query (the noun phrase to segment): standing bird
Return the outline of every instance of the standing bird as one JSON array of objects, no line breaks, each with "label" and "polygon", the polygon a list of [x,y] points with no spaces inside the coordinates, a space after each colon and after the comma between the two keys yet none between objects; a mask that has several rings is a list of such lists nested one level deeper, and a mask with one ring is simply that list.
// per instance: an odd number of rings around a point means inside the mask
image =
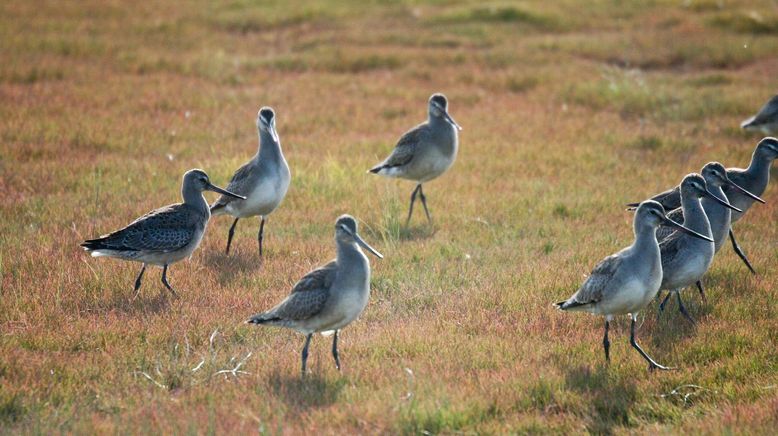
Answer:
[{"label": "standing bird", "polygon": [[255,156],[236,171],[227,187],[229,191],[245,196],[244,200],[224,195],[211,205],[211,213],[215,216],[223,214],[228,214],[236,218],[229,230],[226,253],[229,254],[231,242],[239,219],[258,215],[261,219],[258,235],[259,255],[262,256],[263,232],[267,216],[277,208],[286,195],[291,179],[290,170],[282,152],[280,142],[275,125],[275,114],[272,108],[262,107],[258,113],[256,122],[259,136],[259,149]]},{"label": "standing bird", "polygon": [[[734,210],[738,210],[725,201],[716,197],[708,188],[704,178],[695,172],[685,176],[681,184],[681,199],[684,222],[684,226],[698,233],[708,236],[706,240],[691,237],[681,232],[676,231],[659,242],[663,274],[660,289],[664,289],[676,294],[680,311],[691,323],[695,322],[684,306],[680,294],[682,289],[698,282],[707,271],[711,264],[715,253],[715,243],[712,237],[711,226],[700,199],[706,197]],[[660,310],[664,309],[665,304],[669,298],[669,293],[667,298],[660,304]]]},{"label": "standing bird", "polygon": [[[747,169],[729,168],[726,173],[732,181],[757,196],[762,196],[768,185],[772,163],[778,158],[778,139],[771,137],[766,137],[759,142],[754,151],[749,165]],[[734,223],[741,219],[743,215],[753,204],[753,199],[725,185],[724,192],[732,204],[743,211],[739,213],[733,212],[731,221]],[[740,247],[731,228],[729,234],[734,250],[752,272],[756,273],[750,262]]]},{"label": "standing bird", "polygon": [[[765,192],[769,179],[770,168],[773,162],[778,156],[778,138],[767,137],[760,141],[753,152],[750,164],[747,169],[733,168],[727,168],[727,178],[732,182],[749,193],[747,194],[726,183],[722,188],[730,204],[742,210],[742,212],[733,211],[731,215],[731,222],[733,223],[739,220],[755,201],[765,202],[757,198]],[[661,203],[667,211],[681,207],[680,187],[676,187],[652,197],[652,199]],[[752,273],[756,273],[750,262],[740,247],[730,225],[729,236],[734,250],[743,261]],[[636,203],[628,204],[628,206],[635,207]],[[718,240],[716,249],[720,248]]]},{"label": "standing bird", "polygon": [[379,258],[384,257],[364,241],[358,234],[356,221],[351,215],[342,215],[337,220],[335,226],[335,238],[337,245],[337,258],[304,276],[293,288],[290,295],[275,307],[265,312],[254,315],[246,323],[260,324],[290,328],[306,335],[305,345],[302,351],[302,374],[305,376],[309,345],[314,333],[328,334],[334,332],[332,351],[337,370],[341,370],[337,346],[339,330],[351,323],[362,313],[366,306],[370,295],[370,267],[369,260],[359,246],[363,247]]},{"label": "standing bird", "polygon": [[662,206],[657,202],[649,200],[638,205],[634,221],[634,229],[635,239],[632,245],[606,258],[598,264],[577,292],[567,300],[554,304],[558,309],[566,311],[583,311],[606,317],[603,343],[606,361],[610,361],[609,353],[610,343],[608,338],[609,324],[615,315],[629,314],[631,318],[630,343],[649,364],[649,370],[658,369],[666,370],[671,368],[660,365],[645,353],[637,343],[635,337],[635,326],[638,313],[657,295],[663,274],[660,252],[656,237],[656,230],[659,225],[669,225],[694,237],[707,241],[711,239],[668,219]]},{"label": "standing bird", "polygon": [[135,282],[134,288],[136,298],[141,285],[142,277],[148,264],[155,265],[163,267],[161,283],[176,297],[176,293],[167,281],[167,266],[190,256],[200,243],[211,214],[202,192],[208,190],[237,198],[245,198],[213,185],[205,172],[199,169],[193,169],[186,172],[183,177],[182,190],[183,203],[172,204],[149,212],[122,229],[95,239],[85,241],[80,245],[94,257],[104,256],[133,261],[142,262],[143,266]]},{"label": "standing bird", "polygon": [[458,132],[461,128],[448,113],[448,105],[446,97],[442,94],[436,93],[430,97],[428,105],[428,120],[420,124],[402,135],[389,157],[379,164],[370,169],[369,172],[388,177],[408,179],[418,183],[411,196],[410,205],[406,226],[410,222],[417,193],[420,198],[429,222],[432,223],[422,188],[422,183],[435,179],[449,169],[454,162],[458,149]]},{"label": "standing bird", "polygon": [[742,122],[740,127],[747,131],[758,131],[766,135],[775,135],[778,131],[778,95],[775,95],[761,108],[757,114]]},{"label": "standing bird", "polygon": [[[715,252],[717,252],[723,244],[731,225],[732,208],[723,204],[719,201],[706,196],[701,201],[702,206],[709,221],[715,245]],[[702,167],[701,174],[706,182],[707,187],[716,198],[727,202],[728,198],[723,192],[722,187],[727,186],[740,193],[763,203],[762,199],[752,194],[728,179],[726,168],[718,162],[711,162]],[[685,223],[683,209],[679,207],[669,212],[667,216],[672,220],[679,223]],[[657,233],[657,238],[660,242],[676,230],[670,226],[661,226]],[[703,299],[706,299],[701,279],[696,284]]]}]

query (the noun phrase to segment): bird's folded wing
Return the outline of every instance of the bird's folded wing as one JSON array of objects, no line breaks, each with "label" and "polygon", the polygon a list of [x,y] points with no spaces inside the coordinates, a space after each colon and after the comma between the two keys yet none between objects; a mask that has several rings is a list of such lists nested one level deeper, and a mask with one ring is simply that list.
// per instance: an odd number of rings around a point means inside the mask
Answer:
[{"label": "bird's folded wing", "polygon": [[[226,188],[227,191],[240,195],[246,196],[250,194],[252,188],[255,184],[255,179],[258,174],[250,170],[252,167],[251,162],[247,162],[236,171],[230,181]],[[224,195],[221,195],[212,206],[223,206],[237,199],[233,197]]]},{"label": "bird's folded wing", "polygon": [[303,320],[311,318],[320,312],[324,306],[330,294],[330,289],[334,281],[337,269],[337,264],[335,260],[329,263],[312,271],[302,278],[294,287],[291,293],[283,302],[273,309],[267,312],[273,316],[285,320]]},{"label": "bird's folded wing", "polygon": [[398,141],[391,155],[383,162],[382,166],[388,168],[406,165],[412,160],[415,154],[418,144],[426,140],[428,132],[424,124],[422,124],[406,132]]},{"label": "bird's folded wing", "polygon": [[666,211],[670,211],[681,207],[680,187],[676,185],[676,187],[656,195],[650,199],[659,202],[663,206]]},{"label": "bird's folded wing", "polygon": [[192,241],[196,230],[196,224],[191,212],[186,210],[186,206],[182,204],[175,204],[155,210],[139,218],[124,228],[108,235],[102,240],[109,249],[166,252],[181,249]]},{"label": "bird's folded wing", "polygon": [[602,260],[592,271],[590,275],[575,295],[575,301],[582,304],[594,303],[602,300],[604,291],[608,288],[608,284],[613,278],[622,261],[621,257],[617,255],[612,255]]}]

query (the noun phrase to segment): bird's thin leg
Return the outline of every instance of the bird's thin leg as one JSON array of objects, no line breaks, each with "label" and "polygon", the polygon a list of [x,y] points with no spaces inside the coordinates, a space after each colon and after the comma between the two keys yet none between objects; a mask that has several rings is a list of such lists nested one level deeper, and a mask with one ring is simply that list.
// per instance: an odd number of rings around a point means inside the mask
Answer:
[{"label": "bird's thin leg", "polygon": [[141,286],[142,278],[146,268],[146,264],[144,263],[142,268],[136,279],[134,286],[134,289],[135,293],[133,299],[134,300],[139,295],[139,291]]},{"label": "bird's thin leg", "polygon": [[667,302],[672,294],[672,291],[668,291],[667,295],[665,297],[662,301],[659,306],[660,311],[664,311],[664,308]]},{"label": "bird's thin leg", "polygon": [[736,253],[741,259],[745,264],[751,272],[752,274],[756,274],[755,270],[752,266],[749,260],[740,247],[736,240],[733,230],[730,227],[729,234],[733,248]]},{"label": "bird's thin leg", "polygon": [[631,323],[630,340],[630,344],[640,353],[642,357],[648,361],[650,371],[654,369],[668,370],[672,368],[661,365],[654,361],[651,357],[647,355],[637,343],[635,337],[636,314],[631,314]]},{"label": "bird's thin leg", "polygon": [[412,193],[410,203],[409,211],[408,216],[406,221],[406,225],[407,227],[411,219],[413,210],[414,203],[416,199],[416,196],[421,187],[421,183],[420,185],[419,183]]},{"label": "bird's thin leg", "polygon": [[420,198],[423,206],[429,223],[431,224],[432,222],[430,214],[427,207],[426,201],[426,197],[423,192],[422,186],[423,185],[419,184],[419,188]]},{"label": "bird's thin leg", "polygon": [[166,263],[163,268],[162,278],[161,280],[165,287],[171,292],[173,296],[177,298],[178,296],[174,289],[171,287],[167,280],[167,274],[168,266]]},{"label": "bird's thin leg", "polygon": [[679,306],[679,311],[683,314],[685,318],[691,322],[692,324],[696,324],[696,322],[693,317],[689,314],[684,305],[681,298],[680,292],[676,293]]},{"label": "bird's thin leg", "polygon": [[259,255],[261,258],[262,254],[263,232],[264,231],[265,221],[266,221],[264,216],[261,216],[261,221],[259,230],[258,235]]},{"label": "bird's thin leg", "polygon": [[302,351],[302,377],[305,377],[306,371],[306,363],[307,363],[309,347],[313,334],[311,333],[306,336],[304,347]]},{"label": "bird's thin leg", "polygon": [[341,369],[338,350],[337,346],[338,344],[338,333],[339,333],[336,329],[334,336],[332,346],[332,354],[334,358],[337,370],[340,371]]},{"label": "bird's thin leg", "polygon": [[236,218],[231,226],[228,234],[228,238],[226,250],[226,254],[229,254],[232,239],[233,239],[234,234],[236,226],[240,218]]},{"label": "bird's thin leg", "polygon": [[705,293],[703,284],[701,280],[698,280],[696,283],[697,286],[704,304],[707,304],[707,299]]},{"label": "bird's thin leg", "polygon": [[608,338],[609,326],[609,319],[606,318],[603,342],[604,350],[607,364],[608,363],[610,363],[609,350],[610,346],[610,342]]}]

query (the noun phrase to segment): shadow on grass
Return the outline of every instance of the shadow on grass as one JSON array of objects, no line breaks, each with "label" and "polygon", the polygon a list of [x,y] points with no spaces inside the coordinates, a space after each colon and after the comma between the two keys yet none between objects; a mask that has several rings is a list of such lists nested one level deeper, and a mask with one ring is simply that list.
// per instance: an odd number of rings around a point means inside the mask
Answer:
[{"label": "shadow on grass", "polygon": [[297,413],[303,412],[311,408],[319,408],[329,406],[337,400],[346,383],[346,379],[341,377],[331,380],[325,378],[320,374],[309,372],[303,379],[298,372],[294,376],[273,372],[269,378],[269,384],[275,397],[282,399],[290,409]]},{"label": "shadow on grass", "polygon": [[229,255],[222,251],[210,251],[205,256],[206,263],[209,267],[218,272],[218,283],[223,286],[227,284],[237,277],[242,272],[259,270],[262,265],[262,258],[260,258],[257,251],[245,254],[244,250],[239,250],[233,245],[231,252]]},{"label": "shadow on grass", "polygon": [[[160,285],[158,288],[150,284],[141,288],[139,294],[134,298],[135,292],[131,289],[127,292],[123,294],[116,294],[108,303],[107,308],[131,315],[136,314],[160,313],[169,309],[172,301],[175,301],[175,297],[170,294],[169,291]],[[177,290],[180,299],[181,292]]]},{"label": "shadow on grass", "polygon": [[398,237],[397,239],[401,241],[410,241],[426,239],[433,237],[438,230],[431,224],[425,224],[418,226],[414,226],[411,224],[408,226],[404,226],[400,227]]},{"label": "shadow on grass", "polygon": [[611,372],[604,364],[593,370],[585,366],[580,366],[568,369],[565,379],[566,387],[586,395],[591,409],[589,413],[591,421],[587,423],[587,430],[592,433],[599,434],[612,434],[615,427],[622,426],[626,427],[630,425],[630,411],[637,398],[636,385],[628,379],[624,379],[615,371]]},{"label": "shadow on grass", "polygon": [[651,304],[652,308],[646,312],[646,317],[653,317],[654,327],[650,339],[652,350],[658,350],[665,356],[680,339],[689,338],[695,335],[698,327],[712,311],[711,303],[706,304],[702,303],[698,292],[690,288],[681,292],[681,296],[688,313],[695,319],[696,324],[691,323],[679,310],[676,296],[671,296],[663,311],[659,310],[660,299]]}]

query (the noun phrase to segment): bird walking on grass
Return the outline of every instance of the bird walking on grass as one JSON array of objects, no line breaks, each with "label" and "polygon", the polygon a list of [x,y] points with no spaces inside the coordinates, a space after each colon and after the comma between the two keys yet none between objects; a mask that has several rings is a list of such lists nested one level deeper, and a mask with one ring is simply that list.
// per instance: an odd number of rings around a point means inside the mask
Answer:
[{"label": "bird walking on grass", "polygon": [[142,268],[136,279],[134,287],[136,298],[140,289],[141,281],[147,265],[154,265],[163,267],[161,280],[165,287],[176,297],[176,293],[167,280],[167,270],[170,265],[190,256],[199,245],[210,217],[209,207],[202,193],[207,190],[238,198],[245,198],[213,185],[205,172],[199,169],[192,169],[184,174],[182,186],[183,203],[172,204],[149,212],[122,229],[95,239],[85,241],[80,245],[94,257],[103,256],[144,263]]},{"label": "bird walking on grass", "polygon": [[672,221],[665,216],[665,211],[659,203],[649,200],[638,205],[634,221],[634,229],[635,239],[632,245],[606,258],[598,264],[577,292],[567,300],[554,304],[562,311],[582,311],[606,316],[603,344],[606,361],[610,361],[609,351],[610,343],[608,336],[610,321],[617,315],[629,314],[631,318],[630,343],[649,364],[649,370],[658,369],[666,370],[671,368],[658,364],[638,345],[635,336],[635,326],[638,312],[644,308],[658,293],[663,275],[659,246],[656,237],[656,229],[662,224],[672,226],[682,232],[705,241],[712,241],[710,238]]},{"label": "bird walking on grass", "polygon": [[428,120],[403,134],[397,143],[392,153],[382,162],[370,169],[369,172],[388,177],[407,179],[417,183],[416,187],[412,193],[406,225],[410,222],[413,210],[414,203],[418,195],[424,208],[427,219],[431,224],[431,218],[423,191],[422,184],[438,177],[450,168],[455,161],[458,149],[458,132],[461,128],[448,113],[448,103],[446,98],[443,94],[437,93],[431,96],[428,103]]},{"label": "bird walking on grass", "polygon": [[676,231],[659,242],[663,274],[660,289],[669,290],[668,295],[659,306],[662,311],[672,292],[676,295],[680,312],[691,322],[696,323],[684,306],[680,293],[682,289],[699,282],[711,265],[715,252],[715,243],[713,239],[710,222],[705,212],[701,199],[705,197],[735,211],[740,211],[726,201],[715,196],[708,188],[704,178],[700,174],[692,173],[682,179],[680,187],[684,226],[706,236],[705,240],[690,236],[686,233]]},{"label": "bird walking on grass", "polygon": [[370,267],[369,260],[360,247],[364,248],[379,258],[384,257],[363,240],[358,233],[356,220],[351,215],[342,215],[337,220],[335,226],[335,238],[337,246],[337,257],[325,265],[308,273],[296,284],[287,298],[270,310],[252,316],[247,322],[253,324],[258,324],[290,328],[304,334],[306,338],[302,354],[302,374],[305,375],[310,342],[314,333],[333,334],[332,352],[337,370],[341,368],[337,345],[339,331],[358,318],[367,305],[370,294]]},{"label": "bird walking on grass", "polygon": [[[739,186],[728,178],[726,168],[718,162],[711,162],[702,167],[701,174],[706,182],[707,187],[718,200],[705,196],[701,201],[702,207],[709,221],[714,242],[714,253],[718,252],[725,240],[731,225],[732,208],[721,203],[728,202],[728,197],[724,194],[723,187],[730,187],[733,192],[737,192],[757,201],[764,203],[762,199]],[[683,209],[679,207],[666,214],[670,219],[681,224],[685,223]],[[660,242],[671,235],[676,230],[670,226],[661,226],[657,232],[657,238]],[[703,300],[706,300],[703,284],[701,280],[696,283]]]},{"label": "bird walking on grass", "polygon": [[262,107],[258,113],[256,122],[259,136],[259,147],[255,156],[236,171],[227,187],[229,191],[242,195],[246,199],[239,199],[226,195],[221,196],[211,207],[211,212],[214,216],[225,214],[235,217],[228,234],[226,253],[229,254],[231,244],[237,223],[239,219],[255,216],[260,216],[260,225],[257,237],[260,257],[263,250],[263,234],[267,216],[273,212],[280,204],[286,195],[291,179],[290,170],[282,152],[279,137],[276,130],[275,114],[272,108]]},{"label": "bird walking on grass", "polygon": [[[734,186],[727,184],[723,185],[722,189],[729,203],[741,210],[742,212],[732,211],[730,228],[728,229],[730,241],[736,253],[752,273],[756,273],[749,260],[736,240],[732,225],[739,220],[755,201],[765,202],[759,198],[765,191],[769,181],[770,170],[772,163],[778,156],[778,138],[767,137],[760,141],[753,152],[751,161],[747,169],[733,168],[727,168],[727,178],[735,185],[748,192],[742,191]],[[679,186],[654,196],[652,199],[659,202],[668,210],[679,208],[681,204],[680,186]],[[716,249],[720,248],[720,241],[717,240]],[[627,206],[635,206],[634,203]]]},{"label": "bird walking on grass", "polygon": [[775,95],[761,108],[757,114],[742,122],[740,127],[747,131],[757,131],[767,135],[775,135],[778,131],[778,95]]}]

